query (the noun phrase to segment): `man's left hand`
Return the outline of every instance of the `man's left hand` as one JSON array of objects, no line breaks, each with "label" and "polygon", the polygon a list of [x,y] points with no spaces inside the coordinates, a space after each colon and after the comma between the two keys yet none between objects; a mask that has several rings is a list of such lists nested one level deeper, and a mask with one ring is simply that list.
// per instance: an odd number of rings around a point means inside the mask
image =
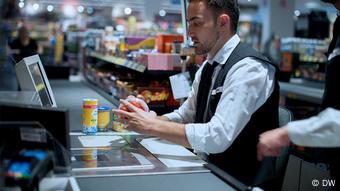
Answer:
[{"label": "man's left hand", "polygon": [[150,134],[150,129],[151,131],[152,126],[155,122],[157,115],[154,111],[147,112],[135,106],[128,101],[127,100],[123,100],[121,99],[120,101],[122,105],[126,106],[129,110],[130,111],[126,111],[118,109],[114,109],[111,111],[124,119],[126,119],[126,127],[129,131],[130,130],[145,134]]}]

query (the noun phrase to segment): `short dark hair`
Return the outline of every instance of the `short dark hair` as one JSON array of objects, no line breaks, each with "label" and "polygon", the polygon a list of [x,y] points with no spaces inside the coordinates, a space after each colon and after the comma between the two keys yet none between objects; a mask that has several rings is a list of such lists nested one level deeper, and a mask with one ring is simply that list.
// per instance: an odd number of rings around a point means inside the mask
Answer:
[{"label": "short dark hair", "polygon": [[211,8],[213,13],[214,13],[216,18],[217,18],[218,15],[222,13],[226,13],[231,19],[231,26],[232,30],[236,33],[239,19],[239,11],[238,0],[188,0],[189,2],[202,1],[206,2],[209,8]]}]

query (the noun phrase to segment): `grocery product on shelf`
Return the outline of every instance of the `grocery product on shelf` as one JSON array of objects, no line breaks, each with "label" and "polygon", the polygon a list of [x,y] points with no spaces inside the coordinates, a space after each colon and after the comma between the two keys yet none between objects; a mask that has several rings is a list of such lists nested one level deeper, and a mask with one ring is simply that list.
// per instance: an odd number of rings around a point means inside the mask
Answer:
[{"label": "grocery product on shelf", "polygon": [[323,82],[325,78],[325,67],[326,59],[325,53],[327,50],[328,44],[328,40],[311,39],[292,37],[287,38],[282,38],[281,43],[282,61],[280,64],[281,73],[285,73],[289,75],[284,81],[288,81],[290,77],[307,79],[308,80],[319,81]]}]

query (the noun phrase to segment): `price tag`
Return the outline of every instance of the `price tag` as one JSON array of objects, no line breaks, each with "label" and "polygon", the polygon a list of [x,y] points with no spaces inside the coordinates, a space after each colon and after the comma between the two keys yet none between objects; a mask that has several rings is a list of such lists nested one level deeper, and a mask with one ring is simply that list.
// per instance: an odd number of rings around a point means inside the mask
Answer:
[{"label": "price tag", "polygon": [[182,73],[168,77],[170,78],[170,82],[173,95],[175,99],[179,99],[188,97],[189,93],[191,90],[191,83],[189,72],[186,72]]}]

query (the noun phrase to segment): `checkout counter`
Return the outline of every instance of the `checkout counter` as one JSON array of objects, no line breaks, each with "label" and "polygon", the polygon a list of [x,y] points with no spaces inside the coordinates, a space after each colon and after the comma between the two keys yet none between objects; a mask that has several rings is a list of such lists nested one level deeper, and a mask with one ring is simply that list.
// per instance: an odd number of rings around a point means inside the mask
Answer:
[{"label": "checkout counter", "polygon": [[70,131],[71,174],[75,179],[80,189],[85,191],[90,190],[113,190],[126,191],[136,190],[140,191],[159,190],[190,190],[201,191],[212,190],[216,191],[235,190],[246,190],[247,187],[232,177],[209,164],[207,165],[198,157],[182,147],[157,138],[130,132],[106,132],[98,133],[94,136],[84,136],[82,133],[82,102],[83,98],[98,98],[99,104],[111,107],[116,107],[110,102],[95,91],[85,82],[71,82],[64,80],[51,80],[51,84],[58,107],[69,109]]},{"label": "checkout counter", "polygon": [[316,104],[321,105],[323,93],[324,93],[324,85],[323,83],[304,80],[302,79],[291,79],[290,82],[280,82],[280,94],[288,98],[293,99],[304,101]]}]

